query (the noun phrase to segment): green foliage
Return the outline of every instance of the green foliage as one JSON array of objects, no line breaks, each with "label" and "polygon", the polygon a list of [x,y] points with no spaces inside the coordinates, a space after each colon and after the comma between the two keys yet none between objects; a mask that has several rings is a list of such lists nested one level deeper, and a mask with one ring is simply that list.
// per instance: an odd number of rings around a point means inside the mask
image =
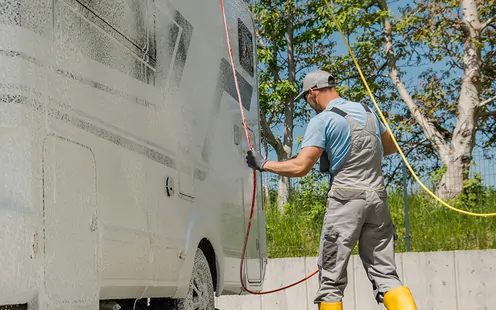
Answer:
[{"label": "green foliage", "polygon": [[453,200],[453,206],[460,208],[466,207],[468,209],[476,212],[485,213],[483,209],[479,207],[486,205],[491,198],[494,193],[491,189],[483,185],[481,176],[479,173],[475,173],[473,178],[470,178],[463,181],[463,192],[459,195]]},{"label": "green foliage", "polygon": [[[374,95],[389,121],[394,134],[417,174],[423,179],[431,174],[433,184],[438,183],[446,171],[436,152],[425,136],[423,128],[418,124],[401,98],[393,82],[388,75],[382,17],[389,16],[393,27],[393,47],[400,73],[421,114],[432,124],[449,146],[456,126],[464,65],[463,60],[464,34],[460,1],[446,0],[418,0],[403,2],[389,2],[396,10],[382,11],[376,0],[335,0],[333,8]],[[302,75],[316,67],[335,73],[341,96],[372,105],[350,56],[344,50],[342,40],[322,2],[307,0],[286,1],[280,0],[247,0],[254,14],[257,29],[260,93],[260,103],[267,126],[262,130],[265,141],[273,146],[283,142],[275,130],[284,128],[286,150],[292,148],[292,128],[300,122],[305,122],[310,115],[308,108],[302,101],[292,104],[291,99],[298,91]],[[438,204],[418,191],[409,197],[412,240],[413,251],[424,251],[496,247],[494,236],[496,226],[494,218],[477,218],[458,214]],[[267,206],[268,240],[271,257],[314,255],[317,253],[322,217],[325,207],[327,182],[317,176],[309,176],[292,194],[292,201],[280,212],[276,206]],[[496,93],[496,30],[494,21],[483,30],[477,43],[481,49],[480,100],[493,97]],[[460,208],[486,212],[496,211],[496,196],[494,190],[482,186],[479,176],[464,181],[464,192],[450,202]],[[496,100],[483,108],[477,119],[477,146],[487,148],[496,145],[496,120],[491,113],[496,107]],[[392,191],[388,200],[399,236],[397,250],[405,250],[405,237],[402,191]],[[397,156],[389,156],[386,160],[387,178],[397,188],[401,183],[400,162]],[[476,1],[480,22],[484,23],[496,15],[496,0]],[[295,69],[291,70],[288,59],[290,49],[295,55]],[[290,27],[295,37],[290,45],[288,34]],[[271,190],[271,201],[276,201],[276,190]],[[275,138],[271,139],[268,131],[272,131]]]},{"label": "green foliage", "polygon": [[[418,193],[409,197],[409,217],[411,225],[411,241],[412,251],[437,251],[460,250],[474,250],[496,248],[496,220],[492,218],[485,218],[469,216],[457,213],[437,203],[423,193]],[[399,238],[397,244],[397,251],[402,252],[406,250],[405,239],[405,229],[403,197],[403,193],[398,191],[392,195],[390,199],[396,199],[395,203],[390,203],[390,208]],[[488,198],[480,201],[472,200],[472,206],[464,204],[464,198],[458,197],[457,207],[476,212],[496,212],[496,191],[487,189],[483,192],[473,192],[469,195],[483,195]]]},{"label": "green foliage", "polygon": [[[430,251],[469,250],[496,248],[496,218],[486,218],[474,217],[456,213],[433,201],[431,197],[423,192],[415,192],[408,197],[411,244],[411,251],[421,252]],[[318,254],[319,243],[327,193],[327,179],[315,180],[312,175],[307,178],[307,183],[293,191],[293,201],[285,207],[284,211],[278,211],[276,206],[270,206],[266,208],[269,258],[313,256]],[[460,208],[477,212],[496,212],[496,190],[483,186],[480,177],[476,175],[473,179],[466,180],[464,193],[460,195],[450,202]],[[389,193],[388,203],[398,237],[396,244],[396,252],[406,252],[406,234],[403,190],[396,189]],[[354,254],[358,253],[355,247]]]},{"label": "green foliage", "polygon": [[271,253],[274,257],[293,256],[298,256],[302,251],[311,255],[316,255],[319,243],[319,237],[315,238],[320,234],[321,226],[321,220],[325,211],[325,204],[328,188],[329,180],[314,169],[310,174],[303,178],[299,184],[298,188],[293,190],[291,203],[285,205],[283,210],[278,210],[277,205],[269,206],[266,207],[267,224],[267,240]]},{"label": "green foliage", "polygon": [[[349,41],[362,70],[398,141],[419,176],[426,177],[432,170],[440,167],[439,156],[426,138],[423,129],[412,116],[388,75],[388,68],[384,50],[385,41],[382,20],[382,16],[389,16],[393,27],[394,51],[397,58],[398,68],[409,92],[423,115],[430,120],[449,145],[456,124],[464,66],[463,60],[464,34],[460,1],[446,0],[419,0],[390,3],[390,11],[382,11],[376,0],[337,0],[332,2],[332,8]],[[336,76],[339,90],[342,96],[371,105],[371,102],[350,56],[344,49],[344,44],[322,1],[296,0],[291,7],[287,1],[250,0],[263,46],[259,44],[260,64],[260,98],[264,113],[272,129],[282,125],[285,119],[284,109],[286,96],[296,93],[302,75],[310,69],[317,67],[333,72]],[[496,93],[496,21],[482,31],[478,44],[481,48],[481,100],[493,97]],[[481,147],[493,147],[496,143],[496,119],[490,114],[496,107],[496,100],[483,108],[477,122],[477,145]],[[289,6],[294,14],[296,69],[296,81],[289,81],[286,33],[288,20],[285,11]],[[496,14],[496,0],[476,1],[479,18],[482,24]],[[387,159],[388,178],[398,185],[401,181],[396,172],[399,163],[397,155]],[[295,124],[306,121],[310,115],[307,107],[299,101],[294,108]]]},{"label": "green foliage", "polygon": [[[301,79],[305,72],[325,65],[334,48],[334,41],[329,39],[329,34],[335,31],[335,26],[328,18],[326,9],[320,1],[304,0],[289,1],[283,0],[247,0],[246,2],[252,11],[254,16],[259,61],[258,65],[259,101],[261,109],[261,125],[262,141],[267,151],[274,150],[279,160],[289,159],[293,153],[294,128],[300,123],[307,122],[311,114],[311,110],[304,100],[294,101],[295,97],[301,88]],[[278,190],[286,195],[281,195],[280,204],[284,204],[289,196],[289,188],[283,185]],[[280,184],[288,184],[287,181]]]},{"label": "green foliage", "polygon": [[439,183],[444,174],[446,173],[447,169],[446,165],[443,165],[443,166],[435,170],[430,174],[432,182],[435,184]]},{"label": "green foliage", "polygon": [[269,258],[308,256],[316,256],[318,252],[321,223],[310,221],[308,217],[301,216],[293,214],[281,213],[277,211],[277,206],[266,208],[267,224],[267,238],[268,254]]},{"label": "green foliage", "polygon": [[[448,203],[453,205],[454,207],[459,208],[471,210],[475,210],[481,205],[485,205],[488,198],[490,198],[491,189],[483,185],[482,177],[480,173],[474,173],[473,177],[463,180],[463,192],[453,199],[451,199]],[[446,165],[443,165],[441,168],[437,169],[431,173],[431,180],[435,187],[439,183],[444,174],[446,173],[447,169]],[[467,170],[466,175],[470,174]],[[469,169],[471,165],[475,165],[473,164],[468,166]]]}]

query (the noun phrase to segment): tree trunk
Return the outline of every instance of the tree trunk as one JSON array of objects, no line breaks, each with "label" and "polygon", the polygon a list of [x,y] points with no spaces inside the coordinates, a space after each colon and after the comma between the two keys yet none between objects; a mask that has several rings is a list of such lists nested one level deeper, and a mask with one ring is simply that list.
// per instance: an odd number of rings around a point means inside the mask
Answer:
[{"label": "tree trunk", "polygon": [[446,172],[441,179],[436,191],[438,196],[442,198],[452,198],[463,191],[463,183],[465,172],[465,165],[461,159],[463,157],[457,156],[449,156],[450,159],[446,160],[445,164],[447,168]]},{"label": "tree trunk", "polygon": [[265,184],[263,185],[264,199],[264,204],[270,206],[271,204],[271,200],[269,187]]},{"label": "tree trunk", "polygon": [[[418,106],[410,95],[401,79],[401,76],[396,64],[396,58],[393,48],[393,42],[392,27],[388,16],[383,17],[385,41],[385,50],[390,76],[392,80],[416,121],[421,126],[426,137],[433,145],[447,169],[438,186],[437,193],[441,198],[451,198],[463,192],[463,182],[468,176],[468,165],[470,164],[472,151],[475,144],[476,124],[477,115],[481,107],[480,98],[481,85],[480,81],[481,63],[481,49],[478,44],[482,27],[478,17],[477,5],[475,0],[462,0],[461,4],[464,15],[463,21],[464,41],[464,76],[458,104],[458,113],[457,120],[450,145],[445,141],[443,136],[432,122],[422,114]],[[386,0],[380,0],[379,3],[382,10],[388,10]]]},{"label": "tree trunk", "polygon": [[[278,206],[278,210],[283,211],[283,206],[289,203],[291,197],[291,193],[290,178],[282,176],[278,176],[278,195],[277,200]],[[278,153],[278,161],[284,161],[289,159],[291,155],[291,149],[289,149],[289,154],[287,151],[287,147],[283,145],[283,149]]]},{"label": "tree trunk", "polygon": [[284,205],[288,203],[289,203],[290,197],[290,190],[291,192],[290,183],[290,179],[286,177],[279,176],[278,181],[278,210],[283,211]]},{"label": "tree trunk", "polygon": [[[291,158],[293,143],[294,117],[294,99],[291,95],[286,101],[284,114],[285,118],[284,129],[284,138],[282,152],[278,153],[279,161],[287,160]],[[296,82],[296,70],[294,49],[294,24],[292,8],[292,0],[288,0],[287,25],[287,37],[286,37],[288,57],[288,82]],[[290,178],[279,176],[278,193],[278,205],[280,210],[281,208],[290,201]]]},{"label": "tree trunk", "polygon": [[461,4],[464,16],[463,21],[464,43],[464,76],[458,106],[458,115],[456,125],[453,134],[452,142],[450,150],[450,154],[441,154],[442,159],[447,168],[447,172],[442,178],[437,190],[437,194],[441,197],[446,198],[451,198],[459,194],[463,191],[463,181],[468,178],[468,166],[471,162],[472,156],[471,156],[475,143],[477,114],[480,108],[480,102],[481,84],[480,80],[481,64],[481,49],[478,45],[482,26],[478,17],[477,5],[475,0],[462,0]]},{"label": "tree trunk", "polygon": [[[384,27],[385,46],[385,50],[389,75],[404,102],[405,102],[410,112],[415,119],[417,123],[421,126],[426,137],[433,146],[436,151],[440,154],[449,154],[449,148],[440,132],[437,130],[435,125],[424,115],[419,107],[413,99],[402,80],[400,72],[397,66],[397,61],[393,46],[393,37],[392,26],[388,16],[384,15],[382,19]],[[381,9],[388,12],[388,6],[386,0],[380,0],[379,3]]]}]

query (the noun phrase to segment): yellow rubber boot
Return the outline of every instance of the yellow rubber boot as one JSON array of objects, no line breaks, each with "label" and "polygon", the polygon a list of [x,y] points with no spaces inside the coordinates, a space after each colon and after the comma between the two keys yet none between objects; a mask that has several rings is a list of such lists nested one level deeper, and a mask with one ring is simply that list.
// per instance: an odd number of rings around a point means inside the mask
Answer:
[{"label": "yellow rubber boot", "polygon": [[385,306],[388,310],[417,310],[413,297],[409,289],[405,286],[401,286],[387,292],[384,296],[384,300],[383,302]]},{"label": "yellow rubber boot", "polygon": [[319,310],[343,310],[342,303],[343,302],[321,302],[319,305]]}]

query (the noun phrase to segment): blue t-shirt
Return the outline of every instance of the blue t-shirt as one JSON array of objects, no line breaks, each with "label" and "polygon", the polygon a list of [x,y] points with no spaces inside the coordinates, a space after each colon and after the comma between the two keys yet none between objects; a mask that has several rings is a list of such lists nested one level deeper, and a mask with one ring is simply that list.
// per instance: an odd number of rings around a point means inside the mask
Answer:
[{"label": "blue t-shirt", "polygon": [[[335,174],[343,163],[351,147],[351,129],[347,120],[336,113],[328,111],[323,111],[312,118],[307,127],[302,143],[302,148],[311,146],[320,147],[327,151],[331,166],[330,173]],[[366,123],[366,112],[362,104],[356,102],[348,101],[342,98],[338,98],[331,101],[327,107],[336,107],[350,115],[353,119],[364,127]],[[386,128],[377,115],[373,112],[376,121],[377,137],[381,142],[381,136],[386,130]],[[383,152],[382,143],[380,143],[381,154]]]}]

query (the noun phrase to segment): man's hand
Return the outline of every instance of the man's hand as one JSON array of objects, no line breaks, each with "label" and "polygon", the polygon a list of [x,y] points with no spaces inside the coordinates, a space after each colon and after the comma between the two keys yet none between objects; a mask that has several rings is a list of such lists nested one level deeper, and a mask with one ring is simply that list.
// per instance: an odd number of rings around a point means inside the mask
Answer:
[{"label": "man's hand", "polygon": [[263,170],[263,168],[267,160],[264,159],[259,153],[254,150],[251,150],[247,152],[246,161],[249,167],[253,169],[259,170],[261,173]]}]

